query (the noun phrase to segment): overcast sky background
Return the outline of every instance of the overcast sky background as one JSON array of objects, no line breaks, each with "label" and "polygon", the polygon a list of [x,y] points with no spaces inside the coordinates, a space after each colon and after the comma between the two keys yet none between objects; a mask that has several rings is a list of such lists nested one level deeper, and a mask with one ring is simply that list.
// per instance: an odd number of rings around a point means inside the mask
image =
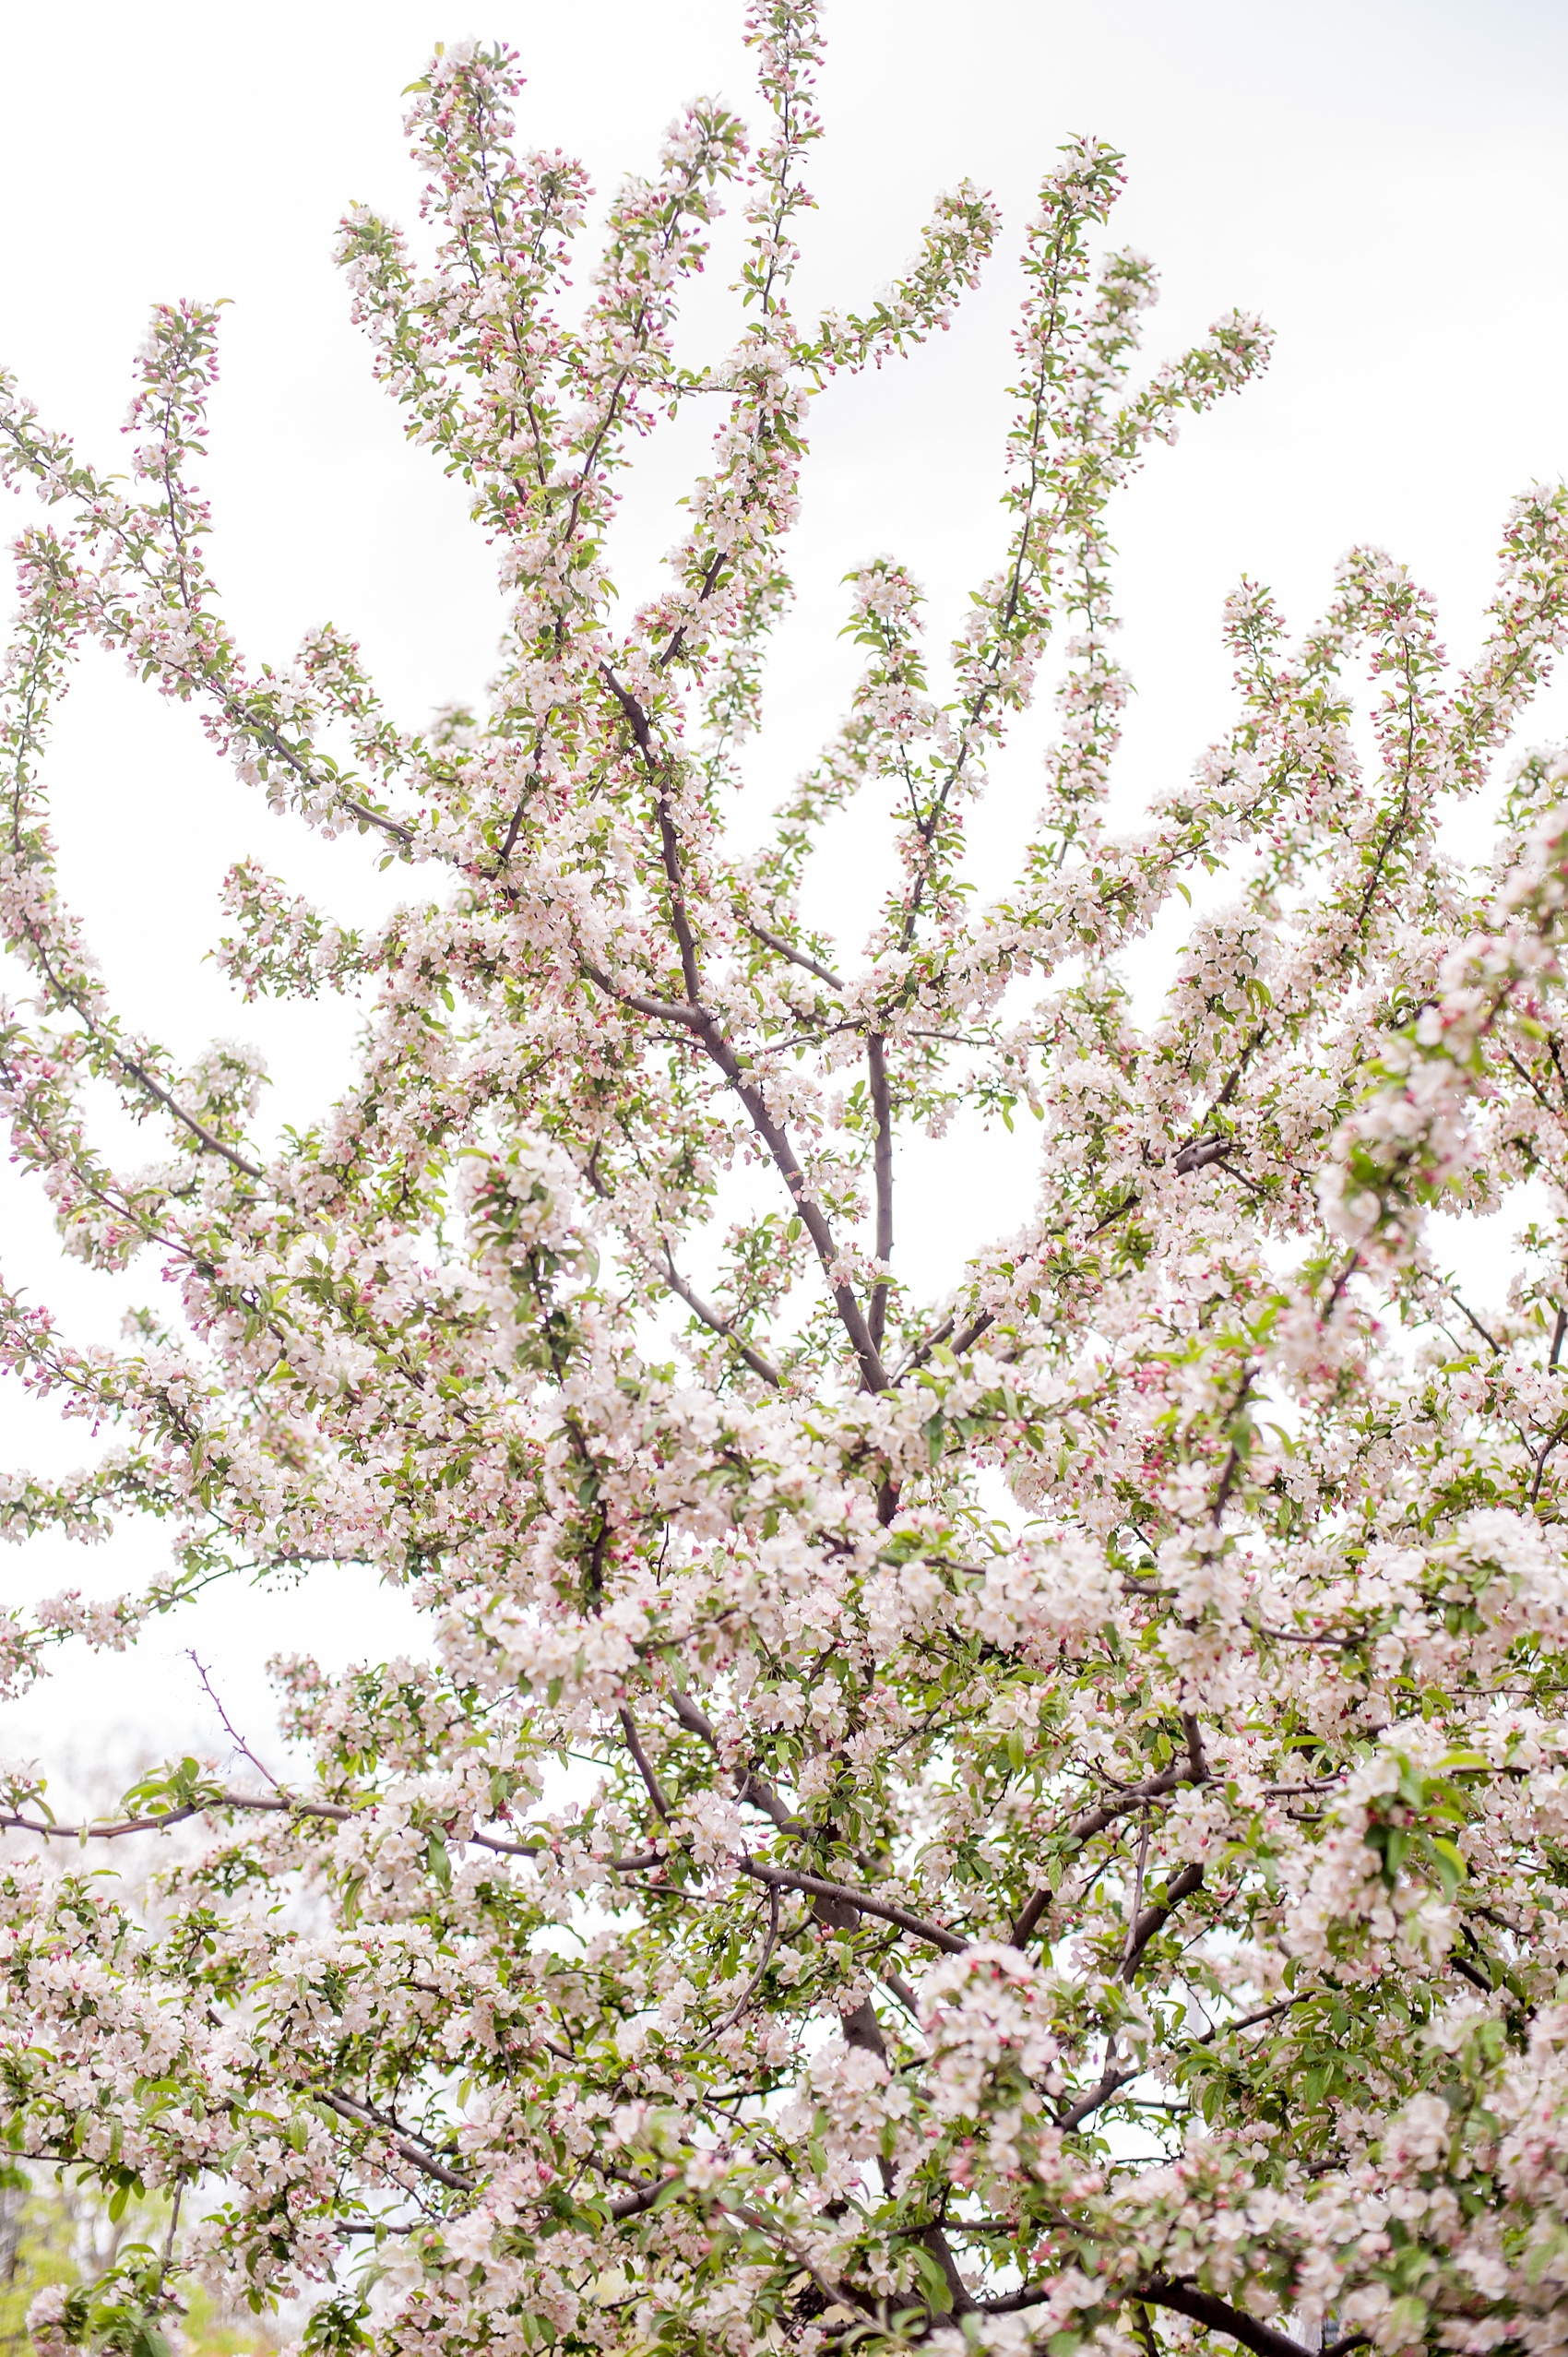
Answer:
[{"label": "overcast sky background", "polygon": [[[1474,649],[1509,496],[1568,464],[1568,7],[1524,0],[974,1],[837,0],[820,102],[827,122],[796,307],[861,304],[902,267],[936,190],[968,173],[996,193],[1007,225],[985,284],[932,351],[822,399],[794,565],[802,599],[781,642],[756,792],[784,786],[833,723],[857,660],[837,638],[846,568],[887,548],[926,580],[939,645],[1002,546],[996,494],[1018,238],[1039,177],[1063,138],[1092,131],[1127,152],[1130,184],[1111,234],[1155,256],[1166,292],[1148,344],[1162,358],[1233,304],[1264,313],[1279,337],[1269,377],[1159,451],[1118,513],[1126,660],[1139,685],[1123,765],[1127,807],[1185,769],[1228,717],[1218,608],[1242,571],[1274,584],[1299,626],[1321,610],[1337,557],[1357,539],[1389,546],[1439,595],[1450,649]],[[209,480],[228,614],[251,656],[288,661],[306,626],[329,618],[358,636],[398,718],[481,694],[501,622],[491,554],[430,455],[405,445],[397,411],[375,387],[329,253],[342,206],[364,199],[412,227],[418,205],[398,97],[440,39],[504,37],[529,73],[519,137],[582,153],[600,191],[652,161],[662,125],[699,91],[753,109],[739,0],[587,0],[560,10],[507,0],[268,1],[5,4],[0,129],[0,362],[99,464],[115,467],[133,353],[156,300],[227,296]],[[55,735],[53,767],[65,881],[129,1018],[191,1055],[215,1030],[264,1039],[273,1069],[272,1118],[307,1118],[328,1096],[351,1026],[340,1010],[238,1008],[202,956],[217,936],[217,884],[234,857],[255,852],[347,920],[374,912],[388,890],[357,843],[327,849],[267,814],[209,754],[194,720],[89,657]],[[11,1710],[0,1758],[222,1741],[180,1648],[196,1641],[248,1733],[266,1727],[265,1655],[298,1644],[334,1662],[407,1641],[408,1616],[348,1574],[290,1595],[240,1596],[153,1634],[129,1661],[70,1660],[47,1692]],[[75,1336],[113,1339],[123,1299],[113,1287],[56,1264],[33,1191],[0,1175],[0,1267],[64,1308]],[[626,604],[650,584],[700,440],[650,451],[627,498]],[[44,1546],[4,1559],[10,1591],[126,1585],[157,1560],[154,1534],[88,1556]],[[962,1192],[1004,1230],[1028,1205],[1028,1151],[991,1139],[962,1150]],[[981,856],[1000,874],[1037,798],[1039,736],[1022,742],[977,827]],[[0,1449],[40,1467],[77,1462],[84,1443],[25,1404],[0,1401]],[[847,836],[818,890],[854,946],[864,846]],[[952,1180],[906,1205],[904,1236],[942,1251],[952,1228]],[[692,319],[699,352],[728,341],[722,245]],[[1568,735],[1568,702],[1554,693],[1525,740]]]}]

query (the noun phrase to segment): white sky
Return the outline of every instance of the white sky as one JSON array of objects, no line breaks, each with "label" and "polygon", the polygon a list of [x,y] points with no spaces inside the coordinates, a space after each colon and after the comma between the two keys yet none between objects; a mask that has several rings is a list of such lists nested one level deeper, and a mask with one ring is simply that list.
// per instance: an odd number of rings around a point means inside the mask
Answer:
[{"label": "white sky", "polygon": [[[1113,527],[1124,556],[1123,653],[1139,684],[1123,760],[1132,800],[1184,770],[1227,719],[1218,606],[1242,570],[1274,584],[1299,625],[1322,607],[1336,557],[1358,538],[1387,545],[1438,593],[1454,652],[1474,647],[1503,509],[1516,488],[1568,466],[1568,9],[1546,0],[969,1],[838,0],[821,103],[828,122],[797,307],[861,303],[901,267],[935,190],[968,173],[995,191],[1008,223],[984,287],[933,351],[823,398],[795,561],[802,601],[783,640],[758,790],[786,783],[830,725],[857,659],[837,637],[846,568],[889,548],[927,582],[938,646],[1001,545],[995,496],[1017,236],[1035,185],[1062,138],[1090,130],[1127,151],[1131,182],[1112,234],[1154,255],[1167,290],[1148,342],[1163,357],[1232,304],[1262,311],[1279,333],[1269,378],[1155,455]],[[2,5],[0,361],[99,463],[114,466],[133,353],[155,300],[228,296],[213,432],[214,564],[249,652],[285,662],[307,625],[330,618],[360,637],[395,710],[409,720],[481,689],[500,623],[491,555],[430,455],[406,446],[396,410],[374,387],[329,255],[338,213],[357,197],[413,224],[417,198],[398,98],[438,39],[503,36],[521,51],[530,79],[519,136],[583,153],[600,189],[650,161],[662,125],[699,90],[752,107],[738,0],[542,6],[207,0]],[[217,934],[217,881],[235,856],[254,851],[346,918],[377,906],[383,890],[356,844],[327,851],[268,817],[209,755],[194,720],[90,658],[54,740],[65,879],[131,1018],[189,1054],[214,1030],[266,1040],[280,1120],[321,1103],[349,1025],[330,1011],[240,1009],[200,958]],[[83,1662],[11,1715],[0,1754],[95,1755],[118,1725],[158,1746],[218,1737],[179,1648],[196,1640],[250,1732],[267,1720],[261,1659],[287,1643],[337,1661],[404,1642],[399,1610],[342,1574],[295,1597],[240,1598],[154,1634],[131,1662]],[[65,1308],[77,1334],[113,1336],[119,1296],[77,1270],[54,1279],[50,1234],[30,1193],[0,1180],[0,1266]],[[627,604],[680,525],[673,500],[701,444],[649,458],[630,497]],[[125,1584],[154,1559],[155,1536],[89,1558],[50,1548],[0,1564],[11,1590]],[[1028,1203],[1027,1166],[992,1142],[960,1158],[964,1187],[1008,1229]],[[1033,807],[1033,747],[1002,775],[978,831],[994,867]],[[42,1466],[77,1461],[82,1441],[14,1404],[0,1414],[0,1453]],[[847,837],[821,890],[855,935],[863,847]],[[904,1233],[936,1244],[952,1205],[934,1181],[912,1206]],[[718,262],[693,317],[702,350],[726,339]],[[1557,696],[1526,736],[1568,733],[1568,703]]]}]

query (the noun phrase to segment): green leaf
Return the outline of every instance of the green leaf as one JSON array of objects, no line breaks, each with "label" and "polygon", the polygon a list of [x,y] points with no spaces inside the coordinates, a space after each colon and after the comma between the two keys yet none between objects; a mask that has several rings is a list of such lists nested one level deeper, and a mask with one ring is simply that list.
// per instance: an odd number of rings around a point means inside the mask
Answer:
[{"label": "green leaf", "polygon": [[1378,2332],[1379,2344],[1385,2350],[1396,2351],[1423,2339],[1429,2316],[1428,2303],[1415,2294],[1405,2294],[1394,2302]]},{"label": "green leaf", "polygon": [[937,2313],[947,2314],[953,2306],[953,2296],[945,2276],[934,2256],[921,2245],[911,2246],[910,2254],[929,2306]]},{"label": "green leaf", "polygon": [[1430,1837],[1429,1847],[1435,1862],[1445,1899],[1452,1900],[1467,1872],[1465,1860],[1454,1842],[1442,1837]]},{"label": "green leaf", "polygon": [[426,1858],[427,1869],[443,1893],[450,1890],[452,1877],[450,1858],[445,1840],[439,1832],[432,1831],[427,1837]]}]

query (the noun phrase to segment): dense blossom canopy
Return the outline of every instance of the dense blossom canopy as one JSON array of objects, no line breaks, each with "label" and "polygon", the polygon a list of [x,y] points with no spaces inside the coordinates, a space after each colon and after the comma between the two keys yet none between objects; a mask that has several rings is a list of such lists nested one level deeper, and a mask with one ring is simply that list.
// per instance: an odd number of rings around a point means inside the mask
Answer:
[{"label": "dense blossom canopy", "polygon": [[[820,44],[813,0],[758,0],[748,21],[767,127],[698,103],[615,198],[585,302],[564,296],[590,191],[576,162],[514,145],[514,60],[469,43],[438,53],[411,105],[428,248],[356,208],[339,253],[379,375],[499,548],[510,623],[488,707],[411,732],[376,697],[351,639],[322,627],[288,671],[249,661],[220,616],[197,489],[216,314],[160,309],[138,362],[130,482],[99,473],[4,383],[4,470],[48,504],[18,541],[22,601],[6,689],[0,914],[29,996],[2,1015],[0,1083],[17,1158],[44,1186],[66,1249],[107,1271],[143,1256],[178,1292],[112,1351],[75,1347],[46,1313],[0,1293],[6,1363],[102,1437],[74,1479],[7,1478],[8,1535],[161,1518],[168,1575],[108,1604],[65,1595],[7,1624],[6,1674],[38,1676],[63,1634],[116,1647],[218,1578],[368,1563],[428,1615],[428,1651],[329,1678],[306,1658],[279,1669],[297,1779],[172,1762],[103,1824],[57,1825],[39,1781],[12,1780],[0,1861],[5,2132],[15,2152],[173,2200],[168,2244],[36,2309],[42,2338],[154,2351],[196,2269],[259,2304],[304,2298],[315,2349],[837,2351],[863,2340],[1071,2353],[1221,2346],[1552,2351],[1568,2339],[1568,1195],[1567,846],[1552,756],[1499,760],[1568,625],[1568,512],[1556,486],[1517,500],[1478,660],[1455,674],[1404,567],[1358,548],[1302,640],[1250,582],[1226,612],[1238,698],[1229,730],[1123,834],[1107,814],[1125,679],[1111,659],[1107,506],[1151,449],[1261,367],[1267,335],[1241,315],[1150,372],[1136,358],[1152,267],[1101,244],[1121,161],[1093,140],[1063,149],[1029,224],[996,566],[940,665],[922,650],[920,591],[892,558],[853,575],[849,626],[865,658],[848,719],[759,840],[738,821],[813,399],[944,327],[998,228],[975,187],[941,198],[908,277],[862,314],[803,320],[790,308]],[[243,994],[350,993],[364,1010],[362,1054],[318,1126],[257,1144],[257,1060],[225,1042],[187,1071],[118,1018],[57,882],[41,763],[52,708],[89,643],[187,705],[268,804],[408,876],[389,923],[349,931],[248,860],[231,874],[221,963]],[[1038,1208],[939,1298],[897,1251],[899,1171],[965,1107],[1039,1130]],[[607,569],[622,473],[640,438],[695,401],[715,432],[659,593],[627,619]],[[1060,720],[1027,853],[995,899],[966,879],[965,815],[1039,679],[1053,630]],[[801,897],[823,831],[857,794],[884,815],[897,858],[859,943],[811,929]],[[1506,1303],[1461,1303],[1422,1226],[1432,1206],[1489,1211],[1526,1186],[1528,1227]],[[677,306],[732,195],[746,232],[736,341],[719,367],[677,359]],[[1152,1019],[1134,1013],[1125,953],[1198,884],[1187,941]],[[105,1872],[98,1837],[182,1823],[148,1897]],[[1495,779],[1496,858],[1472,872],[1440,846],[1444,814]],[[117,1169],[91,1131],[105,1089],[165,1141],[152,1168]]]}]

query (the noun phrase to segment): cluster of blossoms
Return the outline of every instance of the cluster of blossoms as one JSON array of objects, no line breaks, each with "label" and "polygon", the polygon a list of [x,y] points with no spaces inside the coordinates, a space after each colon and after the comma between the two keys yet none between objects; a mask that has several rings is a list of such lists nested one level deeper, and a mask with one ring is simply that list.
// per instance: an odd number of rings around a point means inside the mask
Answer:
[{"label": "cluster of blossoms", "polygon": [[[38,2307],[41,2344],[148,2347],[195,2270],[254,2304],[304,2300],[309,2348],[429,2357],[533,2351],[1553,2351],[1568,2341],[1568,839],[1550,753],[1515,766],[1493,865],[1468,873],[1438,849],[1454,800],[1483,788],[1568,629],[1568,500],[1548,486],[1515,506],[1479,658],[1456,675],[1407,572],[1362,549],[1299,645],[1253,583],[1227,609],[1238,701],[1230,731],[1123,836],[1107,808],[1126,679],[1111,660],[1109,504],[1154,448],[1263,365],[1266,332],[1234,314],[1173,362],[1139,370],[1150,264],[1100,246],[1121,160],[1093,141],[1065,149],[1028,225],[999,558],[944,661],[927,655],[917,584],[889,557],[852,576],[850,630],[866,658],[846,721],[752,850],[735,827],[814,397],[944,327],[997,232],[971,186],[941,200],[909,277],[861,314],[803,322],[790,308],[821,46],[814,0],[757,0],[748,21],[768,127],[700,103],[615,199],[585,305],[564,300],[590,190],[572,159],[517,147],[510,55],[451,47],[412,93],[429,251],[357,208],[339,251],[379,374],[498,546],[510,620],[489,708],[409,731],[380,703],[350,640],[322,628],[288,671],[247,661],[219,608],[198,490],[215,314],[161,309],[138,362],[130,482],[98,473],[0,382],[0,470],[48,506],[18,542],[21,602],[5,687],[0,929],[31,995],[0,1012],[0,1101],[68,1250],[105,1271],[149,1258],[170,1289],[117,1351],[87,1350],[0,1287],[0,1357],[101,1440],[70,1480],[0,1480],[0,1530],[93,1539],[133,1514],[161,1519],[168,1568],[147,1592],[12,1617],[0,1655],[10,1681],[42,1675],[62,1636],[116,1648],[218,1579],[368,1564],[428,1615],[428,1652],[327,1677],[308,1657],[278,1665],[294,1780],[182,1758],[143,1780],[118,1819],[67,1827],[14,1775],[0,1804],[0,2125],[13,2152],[173,2203],[169,2245]],[[183,703],[272,805],[408,875],[406,901],[381,929],[348,930],[248,860],[230,876],[220,962],[243,996],[349,993],[366,1018],[359,1062],[315,1127],[258,1144],[256,1059],[225,1042],[190,1070],[120,1021],[58,885],[41,767],[51,711],[89,643]],[[969,1106],[1039,1122],[1038,1208],[938,1297],[897,1248],[900,1166]],[[619,479],[639,437],[700,398],[716,430],[659,593],[618,619],[610,568]],[[1060,715],[1038,822],[1004,898],[983,904],[966,872],[965,818],[1055,643]],[[801,913],[821,830],[856,795],[885,810],[897,857],[861,946],[836,946]],[[1528,1184],[1534,1218],[1505,1303],[1463,1302],[1432,1249],[1432,1208],[1491,1210]],[[678,361],[678,306],[731,196],[746,239],[740,338],[719,366]],[[1219,874],[1154,1020],[1137,1019],[1120,962],[1192,881]],[[181,1824],[149,1903],[102,1870],[99,1839]],[[160,1138],[162,1160],[128,1173],[93,1139],[104,1091]]]}]

